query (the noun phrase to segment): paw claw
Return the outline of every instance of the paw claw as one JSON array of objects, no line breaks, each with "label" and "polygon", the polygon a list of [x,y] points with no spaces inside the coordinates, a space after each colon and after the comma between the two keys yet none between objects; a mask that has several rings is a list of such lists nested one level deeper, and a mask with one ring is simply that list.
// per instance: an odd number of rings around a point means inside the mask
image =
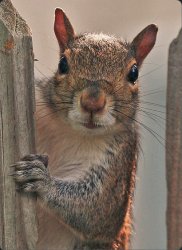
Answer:
[{"label": "paw claw", "polygon": [[[44,161],[39,161],[40,157],[39,155],[37,159],[37,155],[31,155],[25,157],[26,161],[22,160],[16,163],[11,165],[13,171],[8,174],[13,177],[18,187],[17,188],[18,191],[33,192],[38,192],[44,189],[48,182],[49,182],[50,178],[48,171],[45,166],[43,162]],[[47,159],[47,164],[48,162],[48,158],[47,156],[43,159]]]},{"label": "paw claw", "polygon": [[14,177],[15,173],[13,172],[14,173],[9,173],[8,176],[10,176]]},{"label": "paw claw", "polygon": [[12,168],[16,167],[17,163],[13,164],[8,167]]},{"label": "paw claw", "polygon": [[32,154],[24,156],[21,160],[24,161],[31,161],[38,160],[42,162],[45,166],[47,169],[48,163],[48,155],[41,154],[43,155],[35,154]]}]

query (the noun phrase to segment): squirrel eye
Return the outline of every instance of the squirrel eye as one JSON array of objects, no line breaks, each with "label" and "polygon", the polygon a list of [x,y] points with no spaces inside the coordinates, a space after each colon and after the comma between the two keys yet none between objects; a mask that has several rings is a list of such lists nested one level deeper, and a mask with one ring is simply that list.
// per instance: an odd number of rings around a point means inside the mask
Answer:
[{"label": "squirrel eye", "polygon": [[128,81],[131,83],[135,84],[135,83],[138,78],[138,69],[136,64],[134,64],[131,68],[129,73],[127,77]]},{"label": "squirrel eye", "polygon": [[69,70],[69,68],[67,60],[65,56],[63,56],[63,58],[62,56],[58,65],[58,69],[60,74],[67,74]]}]

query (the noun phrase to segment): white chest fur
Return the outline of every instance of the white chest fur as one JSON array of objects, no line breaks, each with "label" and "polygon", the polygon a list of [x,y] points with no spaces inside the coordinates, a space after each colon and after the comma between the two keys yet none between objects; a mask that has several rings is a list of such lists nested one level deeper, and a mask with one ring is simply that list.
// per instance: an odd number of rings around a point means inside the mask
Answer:
[{"label": "white chest fur", "polygon": [[63,178],[77,178],[82,176],[90,167],[94,167],[96,165],[104,164],[106,168],[107,163],[105,162],[106,154],[106,150],[109,146],[109,136],[93,136],[86,134],[82,134],[77,131],[73,130],[70,125],[64,122],[57,118],[54,114],[45,116],[43,114],[41,119],[39,113],[36,126],[37,128],[37,153],[44,153],[49,155],[49,168],[52,175]]}]

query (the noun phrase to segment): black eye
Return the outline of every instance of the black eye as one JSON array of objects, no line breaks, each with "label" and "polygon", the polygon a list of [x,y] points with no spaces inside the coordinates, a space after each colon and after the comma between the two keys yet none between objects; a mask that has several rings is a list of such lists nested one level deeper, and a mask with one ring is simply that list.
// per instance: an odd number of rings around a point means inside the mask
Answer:
[{"label": "black eye", "polygon": [[61,74],[67,74],[69,70],[69,68],[67,60],[65,56],[61,57],[58,67],[60,75]]},{"label": "black eye", "polygon": [[136,64],[134,64],[131,68],[127,78],[128,78],[128,80],[129,82],[134,84],[138,78],[138,69]]}]

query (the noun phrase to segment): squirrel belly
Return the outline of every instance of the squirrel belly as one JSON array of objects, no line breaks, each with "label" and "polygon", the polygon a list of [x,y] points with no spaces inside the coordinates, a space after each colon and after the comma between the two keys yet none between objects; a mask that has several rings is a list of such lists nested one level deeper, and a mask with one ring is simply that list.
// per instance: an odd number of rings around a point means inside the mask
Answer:
[{"label": "squirrel belly", "polygon": [[[122,128],[117,128],[115,132],[109,130],[107,134],[92,135],[76,131],[68,124],[64,121],[54,112],[48,106],[42,99],[41,94],[41,90],[38,86],[36,92],[37,98],[36,125],[37,133],[37,152],[42,154],[46,153],[49,157],[49,171],[52,176],[59,178],[68,182],[79,182],[79,180],[85,180],[88,186],[91,185],[93,189],[93,194],[84,201],[79,201],[80,205],[76,206],[76,200],[74,206],[79,210],[81,206],[85,206],[85,215],[78,213],[78,221],[74,224],[81,224],[74,228],[68,225],[53,208],[51,209],[39,202],[38,207],[39,233],[38,250],[51,249],[59,250],[61,245],[66,249],[84,249],[85,244],[97,244],[88,249],[98,249],[106,244],[108,247],[100,249],[128,249],[131,230],[131,223],[130,219],[131,213],[131,204],[135,179],[138,135],[136,127],[131,126],[130,134],[127,129]],[[99,175],[90,180],[88,176],[95,175],[96,171]],[[76,187],[73,191],[79,196],[80,190]],[[99,182],[94,179],[100,178]],[[114,247],[114,244],[121,247]]]}]

